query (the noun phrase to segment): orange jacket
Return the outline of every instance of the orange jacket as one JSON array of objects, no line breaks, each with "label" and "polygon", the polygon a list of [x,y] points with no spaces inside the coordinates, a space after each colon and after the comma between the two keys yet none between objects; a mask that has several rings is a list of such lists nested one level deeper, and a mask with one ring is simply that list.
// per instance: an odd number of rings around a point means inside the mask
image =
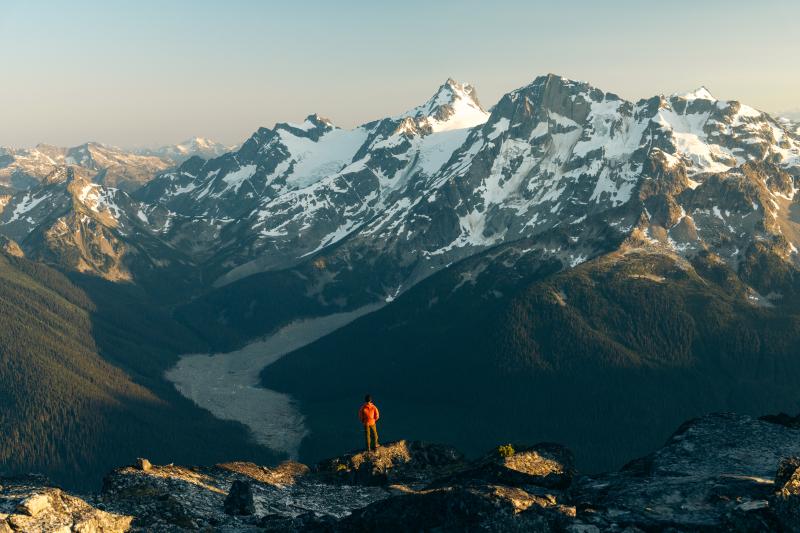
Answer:
[{"label": "orange jacket", "polygon": [[377,407],[371,402],[367,402],[362,405],[358,412],[359,418],[363,425],[367,426],[374,425],[379,418],[379,411]]}]

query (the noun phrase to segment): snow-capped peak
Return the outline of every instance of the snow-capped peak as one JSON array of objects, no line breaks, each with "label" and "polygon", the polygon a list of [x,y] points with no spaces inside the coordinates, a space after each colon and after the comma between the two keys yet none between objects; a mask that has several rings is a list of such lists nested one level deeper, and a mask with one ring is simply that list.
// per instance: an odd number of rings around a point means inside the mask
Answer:
[{"label": "snow-capped peak", "polygon": [[321,129],[325,130],[334,128],[333,122],[329,119],[321,116],[316,113],[314,113],[307,116],[303,122],[299,124],[295,123],[280,123],[276,124],[276,128],[280,128],[282,126],[287,126],[295,130],[308,131],[316,129]]},{"label": "snow-capped peak", "polygon": [[207,149],[213,149],[218,143],[210,139],[202,137],[192,137],[176,145],[176,147],[187,152],[194,150]]},{"label": "snow-capped peak", "polygon": [[673,97],[680,98],[684,99],[688,101],[701,100],[706,100],[716,102],[717,100],[710,92],[705,86],[702,86],[694,91],[682,93],[676,93],[672,95]]},{"label": "snow-capped peak", "polygon": [[150,148],[140,149],[135,152],[140,155],[160,157],[173,162],[181,162],[195,155],[205,158],[211,158],[219,156],[233,149],[233,147],[223,145],[211,139],[195,136],[177,144],[163,146],[156,148]]},{"label": "snow-capped peak", "polygon": [[429,126],[433,132],[447,131],[451,130],[469,128],[485,123],[489,116],[479,102],[475,88],[469,84],[457,82],[450,77],[425,104],[414,108],[400,115],[397,119],[412,118],[419,123],[423,123]]},{"label": "snow-capped peak", "polygon": [[800,135],[800,120],[795,120],[790,117],[783,116],[778,118],[778,121],[781,126],[787,130],[797,135]]}]

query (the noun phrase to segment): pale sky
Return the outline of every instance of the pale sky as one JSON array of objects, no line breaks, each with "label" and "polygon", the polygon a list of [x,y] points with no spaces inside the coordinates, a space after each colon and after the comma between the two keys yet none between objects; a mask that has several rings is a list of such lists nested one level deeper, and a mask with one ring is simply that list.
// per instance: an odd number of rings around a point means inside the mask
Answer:
[{"label": "pale sky", "polygon": [[282,121],[298,121],[315,111],[345,128],[422,104],[448,77],[473,83],[487,109],[505,93],[550,72],[585,81],[629,99],[706,87],[718,98],[739,100],[769,112],[800,109],[800,1],[676,0],[667,1],[623,0],[553,2],[498,0],[484,2],[437,0],[358,1],[138,0],[74,1],[0,0],[0,145],[27,146],[42,142],[67,146],[93,140],[125,147],[173,143],[198,134],[227,143],[239,143],[259,127]]}]

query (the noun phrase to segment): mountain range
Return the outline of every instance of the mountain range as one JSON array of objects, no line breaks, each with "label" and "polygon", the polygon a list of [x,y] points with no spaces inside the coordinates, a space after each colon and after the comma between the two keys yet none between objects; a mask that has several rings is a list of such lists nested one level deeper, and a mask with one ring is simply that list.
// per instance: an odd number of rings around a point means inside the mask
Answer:
[{"label": "mountain range", "polygon": [[779,120],[789,131],[793,131],[797,134],[800,133],[800,113],[796,113],[794,114],[786,115],[782,115]]},{"label": "mountain range", "polygon": [[224,145],[214,140],[202,137],[193,137],[180,143],[172,145],[165,145],[152,148],[141,148],[133,150],[135,154],[164,158],[173,162],[180,163],[194,156],[198,156],[206,159],[220,156],[227,152],[234,150],[235,146]]},{"label": "mountain range", "polygon": [[152,149],[127,150],[91,141],[75,147],[63,147],[41,144],[31,148],[0,147],[0,185],[17,189],[25,189],[38,185],[53,171],[68,166],[80,177],[112,187],[117,187],[130,191],[140,186],[160,172],[177,165],[193,156],[214,157],[221,155],[232,148],[204,138],[195,137],[181,143]]},{"label": "mountain range", "polygon": [[[425,104],[346,130],[319,115],[258,130],[237,149],[143,171],[140,178],[99,178],[80,157],[66,155],[44,175],[1,197],[0,230],[26,258],[62,269],[92,297],[97,283],[134,287],[197,341],[217,350],[230,350],[301,318],[325,315],[378,303],[385,307],[279,360],[263,372],[264,385],[292,394],[301,406],[312,432],[300,452],[313,459],[329,455],[331,447],[346,445],[349,404],[367,388],[382,394],[400,435],[454,442],[467,451],[483,449],[507,436],[527,440],[534,436],[567,442],[590,468],[606,468],[652,448],[685,418],[724,407],[757,413],[800,407],[791,378],[800,368],[796,347],[800,337],[799,229],[800,135],[797,124],[737,102],[716,99],[707,89],[630,101],[590,85],[551,74],[539,77],[485,109],[472,86],[448,79]],[[132,155],[137,165],[173,156],[178,151]],[[577,443],[589,430],[597,438]]]}]

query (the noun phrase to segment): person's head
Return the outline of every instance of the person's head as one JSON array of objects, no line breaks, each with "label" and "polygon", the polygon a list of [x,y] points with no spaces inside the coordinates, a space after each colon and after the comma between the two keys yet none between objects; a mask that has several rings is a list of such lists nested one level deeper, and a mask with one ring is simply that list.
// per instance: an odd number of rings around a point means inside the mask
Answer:
[{"label": "person's head", "polygon": [[371,394],[370,396],[368,393],[365,397],[364,401],[367,403],[370,403],[372,400]]}]

